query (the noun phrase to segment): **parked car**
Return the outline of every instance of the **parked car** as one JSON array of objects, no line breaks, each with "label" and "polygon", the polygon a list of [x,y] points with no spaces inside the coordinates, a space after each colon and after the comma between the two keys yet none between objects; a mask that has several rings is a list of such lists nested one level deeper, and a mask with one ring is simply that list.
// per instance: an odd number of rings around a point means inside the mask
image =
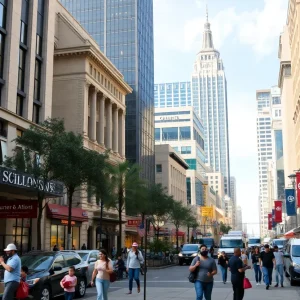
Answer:
[{"label": "parked car", "polygon": [[184,244],[181,251],[178,255],[179,265],[181,265],[181,267],[184,263],[189,264],[191,263],[193,259],[197,256],[200,245],[198,244]]},{"label": "parked car", "polygon": [[88,269],[87,274],[88,282],[91,280],[93,271],[94,269],[95,263],[99,258],[99,251],[97,250],[77,250],[76,253],[78,253],[82,260],[86,262],[88,265]]},{"label": "parked car", "polygon": [[278,245],[278,249],[279,251],[283,251],[283,249],[284,249],[287,242],[287,240],[282,238],[280,239],[273,239],[270,243],[271,248],[274,249],[275,244],[277,247]]},{"label": "parked car", "polygon": [[290,283],[292,286],[296,284],[296,282],[300,282],[300,239],[290,239],[288,243],[286,245],[284,255],[284,269],[286,277],[290,277]]},{"label": "parked car", "polygon": [[87,283],[87,275],[88,267],[86,263],[82,261],[80,255],[72,251],[57,251],[53,252],[41,251],[31,251],[21,257],[22,265],[28,266],[29,272],[27,279],[27,283],[29,284],[30,292],[34,299],[49,300],[53,298],[64,294],[64,292],[60,285],[60,282],[67,273],[70,266],[75,266],[75,276],[77,277],[76,296],[81,298],[85,295]]}]

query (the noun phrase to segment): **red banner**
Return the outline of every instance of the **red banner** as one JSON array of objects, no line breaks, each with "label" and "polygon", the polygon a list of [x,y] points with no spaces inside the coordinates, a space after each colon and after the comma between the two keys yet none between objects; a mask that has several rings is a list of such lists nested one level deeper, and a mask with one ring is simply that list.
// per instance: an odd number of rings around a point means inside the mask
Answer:
[{"label": "red banner", "polygon": [[276,201],[274,201],[275,207],[275,217],[274,221],[277,223],[281,223],[282,221],[282,201],[278,200]]},{"label": "red banner", "polygon": [[1,201],[0,206],[0,218],[37,218],[37,212],[38,202],[34,200],[15,200],[17,201],[12,200],[8,201]]},{"label": "red banner", "polygon": [[268,230],[272,230],[272,222],[273,224],[272,214],[270,214],[272,213],[268,214]]},{"label": "red banner", "polygon": [[297,207],[300,207],[300,172],[296,172],[296,183],[297,199]]}]

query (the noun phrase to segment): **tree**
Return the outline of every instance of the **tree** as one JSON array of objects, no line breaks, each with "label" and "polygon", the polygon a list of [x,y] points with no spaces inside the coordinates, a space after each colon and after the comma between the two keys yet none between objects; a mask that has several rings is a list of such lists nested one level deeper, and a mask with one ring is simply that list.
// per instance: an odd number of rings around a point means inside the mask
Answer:
[{"label": "tree", "polygon": [[55,140],[55,147],[51,154],[51,163],[53,167],[53,173],[55,177],[63,183],[67,191],[68,203],[68,224],[67,245],[66,249],[71,249],[71,230],[72,210],[73,196],[76,190],[82,187],[83,184],[87,183],[89,171],[92,168],[93,162],[92,152],[83,148],[83,140],[82,136],[73,132],[67,132],[63,131]]},{"label": "tree", "polygon": [[122,215],[125,209],[125,203],[129,202],[134,200],[141,181],[139,176],[140,170],[139,166],[135,164],[131,165],[128,161],[126,161],[114,166],[109,166],[110,173],[112,177],[111,179],[112,189],[112,196],[107,203],[107,207],[113,208],[118,212],[119,234],[117,237],[117,250],[119,254],[122,246],[122,226],[123,220]]},{"label": "tree", "polygon": [[[40,180],[44,187],[49,180],[56,179],[52,172],[53,170],[53,166],[50,158],[54,150],[55,140],[64,130],[64,126],[63,121],[56,119],[49,119],[37,126],[31,126],[23,132],[22,136],[18,136],[15,140],[16,146],[14,150],[14,155],[6,159],[5,166],[29,173],[33,176],[36,181]],[[41,250],[42,246],[41,231],[42,229],[41,222],[43,215],[43,211],[47,203],[44,203],[46,196],[45,190],[36,185],[36,192],[38,204],[37,231],[37,250]]]},{"label": "tree", "polygon": [[199,225],[197,220],[195,216],[191,212],[185,221],[185,225],[187,226],[188,234],[188,241],[189,243],[191,239],[190,236],[190,228],[194,229],[195,231]]},{"label": "tree", "polygon": [[178,236],[179,228],[184,225],[186,224],[186,220],[188,219],[191,214],[191,213],[188,207],[182,205],[182,203],[178,201],[173,200],[173,197],[172,199],[173,201],[171,211],[170,209],[170,214],[169,212],[171,222],[174,224],[176,232],[176,246],[178,250],[179,248],[179,240]]},{"label": "tree", "polygon": [[227,225],[222,222],[220,224],[220,232],[224,233],[222,234],[227,234],[232,228],[231,226]]}]

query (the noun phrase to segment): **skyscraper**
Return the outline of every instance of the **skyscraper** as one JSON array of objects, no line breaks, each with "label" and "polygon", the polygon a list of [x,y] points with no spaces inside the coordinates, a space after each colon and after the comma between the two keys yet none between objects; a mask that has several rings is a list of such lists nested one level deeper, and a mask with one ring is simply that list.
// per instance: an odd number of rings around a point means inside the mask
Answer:
[{"label": "skyscraper", "polygon": [[224,183],[225,193],[230,195],[230,176],[229,153],[228,122],[227,95],[227,85],[223,63],[219,52],[214,48],[212,34],[210,27],[208,16],[204,28],[203,41],[202,48],[197,55],[192,74],[192,82],[186,82],[164,83],[155,85],[155,107],[175,107],[192,105],[203,123],[205,132],[205,143],[206,163],[216,172],[221,172],[224,177]]},{"label": "skyscraper", "polygon": [[133,93],[126,96],[126,158],[133,162],[137,162],[142,168],[142,177],[154,183],[154,115],[154,62],[153,39],[153,0],[129,0],[123,1],[95,0],[60,0],[63,5],[68,9],[81,24],[93,37],[97,42],[104,53],[123,74],[127,83],[133,88]]},{"label": "skyscraper", "polygon": [[271,211],[273,201],[278,197],[282,197],[284,186],[283,166],[278,163],[278,173],[273,175],[276,180],[276,188],[278,183],[279,185],[276,194],[270,193],[270,190],[268,186],[268,170],[270,164],[277,164],[277,160],[282,160],[283,153],[282,150],[282,130],[277,127],[272,128],[272,124],[276,122],[281,118],[280,95],[280,89],[275,86],[270,89],[260,90],[256,90],[257,116],[257,135],[258,157],[259,181],[259,201],[260,223],[260,228],[261,236],[265,236],[268,235],[268,215]]}]

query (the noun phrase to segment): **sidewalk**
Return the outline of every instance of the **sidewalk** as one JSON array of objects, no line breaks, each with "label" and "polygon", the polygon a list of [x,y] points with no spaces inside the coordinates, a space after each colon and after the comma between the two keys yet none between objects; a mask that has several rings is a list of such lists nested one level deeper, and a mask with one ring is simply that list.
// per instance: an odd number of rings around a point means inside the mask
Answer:
[{"label": "sidewalk", "polygon": [[[262,299],[267,300],[297,299],[299,299],[299,294],[296,290],[300,287],[293,288],[289,288],[279,289],[273,288],[268,291],[265,290],[264,286],[260,286],[258,289],[256,286],[251,289],[245,291],[245,295],[244,300]],[[147,300],[152,300],[156,299],[161,300],[181,299],[194,300],[195,298],[195,291],[192,285],[191,288],[147,288]],[[126,295],[128,289],[121,288],[115,291],[113,289],[108,296],[109,300],[132,299],[139,300],[143,300],[143,290],[141,290],[141,294],[137,294],[135,288],[132,295]],[[216,286],[213,290],[212,298],[220,300],[232,300],[233,297],[231,288],[229,286],[225,287],[220,287]],[[86,297],[85,299],[90,300],[95,299],[95,295],[90,297]]]}]

